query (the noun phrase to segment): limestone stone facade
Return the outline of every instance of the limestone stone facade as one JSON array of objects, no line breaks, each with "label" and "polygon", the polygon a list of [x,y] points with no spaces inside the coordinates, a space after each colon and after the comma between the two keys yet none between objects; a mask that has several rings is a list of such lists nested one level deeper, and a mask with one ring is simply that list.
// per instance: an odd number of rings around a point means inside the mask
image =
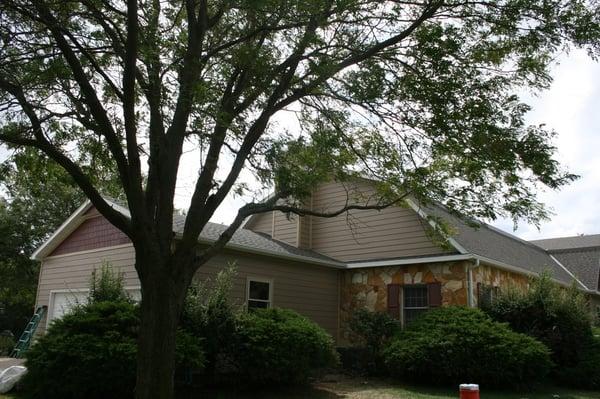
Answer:
[{"label": "limestone stone facade", "polygon": [[340,305],[340,343],[348,342],[350,336],[347,325],[354,311],[363,308],[373,311],[387,311],[387,284],[394,284],[406,285],[411,284],[424,284],[437,282],[441,283],[442,302],[443,306],[454,305],[467,305],[466,267],[469,263],[464,261],[454,262],[430,263],[398,266],[365,268],[342,271],[340,288],[341,292]]}]

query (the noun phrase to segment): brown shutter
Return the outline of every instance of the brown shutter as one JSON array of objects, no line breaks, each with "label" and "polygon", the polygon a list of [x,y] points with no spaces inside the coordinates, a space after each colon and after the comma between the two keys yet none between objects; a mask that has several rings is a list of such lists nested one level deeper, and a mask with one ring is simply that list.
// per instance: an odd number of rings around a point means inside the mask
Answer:
[{"label": "brown shutter", "polygon": [[441,283],[439,282],[433,282],[435,283],[431,283],[427,284],[428,288],[429,303],[429,307],[440,307],[442,304]]},{"label": "brown shutter", "polygon": [[389,315],[396,319],[400,318],[400,284],[387,284],[387,309]]}]

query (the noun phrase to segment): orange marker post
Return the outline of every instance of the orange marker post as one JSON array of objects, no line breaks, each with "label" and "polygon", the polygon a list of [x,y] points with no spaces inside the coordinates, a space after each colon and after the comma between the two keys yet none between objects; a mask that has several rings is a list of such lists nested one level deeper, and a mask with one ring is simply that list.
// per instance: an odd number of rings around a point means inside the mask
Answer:
[{"label": "orange marker post", "polygon": [[460,392],[460,399],[480,399],[479,392],[479,388],[478,384],[460,384],[459,388]]}]

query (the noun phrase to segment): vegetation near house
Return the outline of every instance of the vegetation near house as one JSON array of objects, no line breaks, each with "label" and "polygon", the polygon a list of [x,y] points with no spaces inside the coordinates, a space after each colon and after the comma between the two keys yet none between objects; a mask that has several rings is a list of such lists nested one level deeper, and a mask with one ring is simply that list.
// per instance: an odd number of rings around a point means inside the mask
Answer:
[{"label": "vegetation near house", "polygon": [[353,315],[349,323],[349,327],[352,333],[351,348],[340,348],[340,352],[342,364],[349,371],[370,375],[378,375],[386,372],[383,362],[382,351],[393,337],[400,331],[400,325],[399,321],[393,318],[386,312],[372,312],[365,309],[359,309],[353,312]]},{"label": "vegetation near house", "polygon": [[549,349],[543,344],[531,337],[511,330],[507,324],[496,322],[479,310],[465,307],[445,307],[426,312],[405,328],[382,353],[390,375],[402,381],[422,382],[429,384],[443,384],[454,385],[468,381],[475,381],[483,387],[525,388],[544,379],[552,367]]},{"label": "vegetation near house", "polygon": [[[197,383],[205,385],[234,382],[239,385],[258,386],[278,384],[303,383],[318,369],[336,365],[337,359],[332,338],[319,326],[293,311],[278,309],[262,309],[248,313],[241,312],[228,304],[226,295],[235,271],[230,267],[219,274],[210,288],[204,283],[189,292],[183,323],[177,333],[176,352],[177,373],[182,377],[194,375]],[[29,370],[23,384],[25,395],[33,399],[132,398],[135,386],[137,342],[140,327],[139,306],[130,300],[124,290],[122,277],[105,266],[94,277],[88,303],[77,305],[71,313],[53,322],[47,332],[28,352],[26,364]]]},{"label": "vegetation near house", "polygon": [[584,388],[600,388],[600,345],[592,330],[592,319],[583,294],[574,287],[567,289],[554,283],[548,274],[544,274],[537,278],[532,278],[528,291],[510,290],[501,293],[483,309],[495,320],[509,323],[513,330],[535,337],[550,348],[555,366],[553,376],[566,385]]}]

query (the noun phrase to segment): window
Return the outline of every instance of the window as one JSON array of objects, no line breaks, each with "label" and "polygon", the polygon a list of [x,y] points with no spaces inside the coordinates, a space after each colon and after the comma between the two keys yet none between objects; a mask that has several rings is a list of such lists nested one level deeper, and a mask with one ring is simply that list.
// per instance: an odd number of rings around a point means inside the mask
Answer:
[{"label": "window", "polygon": [[495,287],[491,285],[487,285],[482,283],[477,283],[477,289],[478,307],[484,307],[490,305],[495,299],[498,295],[499,291],[499,287]]},{"label": "window", "polygon": [[403,288],[403,322],[405,326],[421,314],[427,311],[429,307],[428,293],[428,289],[427,285],[405,285]]},{"label": "window", "polygon": [[248,309],[261,308],[268,308],[272,306],[272,281],[267,279],[261,279],[249,278],[247,282],[247,305]]}]

